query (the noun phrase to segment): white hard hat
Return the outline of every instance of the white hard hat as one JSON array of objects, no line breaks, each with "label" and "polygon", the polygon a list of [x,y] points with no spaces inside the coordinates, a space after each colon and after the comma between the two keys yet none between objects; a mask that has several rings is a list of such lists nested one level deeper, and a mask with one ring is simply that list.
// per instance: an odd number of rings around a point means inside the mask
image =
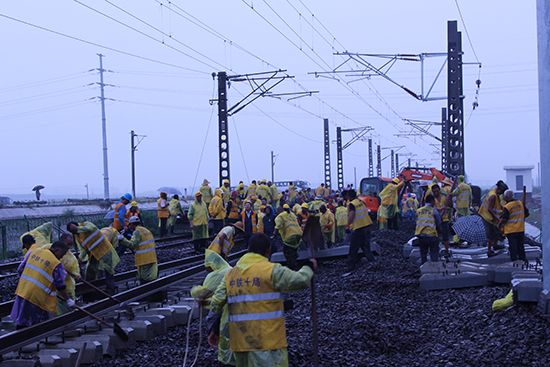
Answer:
[{"label": "white hard hat", "polygon": [[139,217],[137,216],[133,216],[129,218],[129,222],[130,224],[135,223],[139,223],[141,222]]}]

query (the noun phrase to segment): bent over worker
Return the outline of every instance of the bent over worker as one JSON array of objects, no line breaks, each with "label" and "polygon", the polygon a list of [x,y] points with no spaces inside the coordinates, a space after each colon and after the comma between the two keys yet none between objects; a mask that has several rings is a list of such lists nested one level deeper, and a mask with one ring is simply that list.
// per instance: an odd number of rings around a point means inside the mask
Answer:
[{"label": "bent over worker", "polygon": [[302,229],[298,223],[297,219],[293,212],[292,213],[288,204],[283,204],[283,211],[275,219],[275,228],[281,237],[283,244],[283,251],[288,267],[293,270],[297,269],[298,249],[303,233]]},{"label": "bent over worker", "polygon": [[156,246],[153,234],[145,227],[142,224],[138,217],[131,217],[129,220],[129,228],[133,233],[130,240],[123,239],[121,243],[135,251],[135,263],[137,270],[138,279],[142,285],[143,284],[158,279],[158,268],[156,250]]},{"label": "bent over worker", "polygon": [[516,200],[514,197],[514,192],[511,190],[506,190],[503,196],[506,203],[503,209],[503,213],[499,225],[502,229],[508,240],[510,257],[511,261],[522,260],[527,262],[524,245],[525,218],[529,216],[529,211],[523,204],[521,200]]},{"label": "bent over worker", "polygon": [[[288,360],[287,343],[282,292],[296,291],[309,288],[316,265],[315,260],[311,260],[309,265],[304,266],[298,271],[294,271],[279,264],[271,263],[269,259],[271,252],[271,245],[268,237],[262,233],[257,233],[252,236],[249,243],[248,252],[237,262],[236,266],[225,275],[224,280],[217,289],[211,300],[211,311],[210,320],[215,319],[214,315],[220,315],[224,306],[227,302],[229,313],[229,326],[230,346],[235,355],[236,367],[253,366],[262,366],[285,367],[289,364]],[[215,341],[211,333],[208,338],[211,343]]]},{"label": "bent over worker", "polygon": [[225,259],[227,259],[231,251],[234,246],[234,238],[238,229],[242,233],[244,233],[244,224],[240,221],[232,225],[222,228],[211,243],[207,250],[213,251],[221,256]]},{"label": "bent over worker", "polygon": [[96,226],[92,222],[86,221],[81,223],[71,222],[67,223],[67,229],[73,236],[79,247],[79,262],[86,263],[85,280],[91,281],[99,278],[99,272],[105,272],[105,281],[108,292],[114,292],[114,286],[113,277],[116,267],[121,260],[111,244]]},{"label": "bent over worker", "polygon": [[[209,272],[205,278],[202,285],[192,287],[191,292],[192,297],[209,309],[212,296],[218,287],[224,280],[225,275],[232,267],[219,255],[212,251],[207,251],[205,257],[205,269]],[[229,314],[227,305],[224,305],[219,322],[219,327],[213,327],[211,332],[219,338],[217,344],[218,352],[218,361],[225,365],[235,365],[234,355],[230,349],[229,334]]]},{"label": "bent over worker", "polygon": [[11,313],[11,317],[15,322],[17,330],[19,329],[39,323],[47,320],[51,315],[56,313],[58,300],[57,295],[66,300],[71,307],[74,306],[74,301],[68,297],[65,291],[65,282],[66,272],[60,260],[69,249],[62,240],[53,243],[50,249],[38,248],[28,253],[17,269],[20,276],[16,291],[16,295]]}]

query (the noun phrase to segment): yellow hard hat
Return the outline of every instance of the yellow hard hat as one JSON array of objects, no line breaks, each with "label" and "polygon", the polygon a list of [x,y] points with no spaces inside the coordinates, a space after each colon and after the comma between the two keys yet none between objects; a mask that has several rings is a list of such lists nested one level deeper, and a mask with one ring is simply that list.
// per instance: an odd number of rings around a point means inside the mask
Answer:
[{"label": "yellow hard hat", "polygon": [[131,203],[131,207],[137,207],[138,206],[138,202],[136,201],[132,201]]},{"label": "yellow hard hat", "polygon": [[196,192],[194,196],[197,197],[202,196],[202,193],[199,191],[200,192]]},{"label": "yellow hard hat", "polygon": [[397,178],[393,178],[392,181],[394,183],[399,184],[400,182],[399,178],[395,177]]},{"label": "yellow hard hat", "polygon": [[229,179],[223,179],[222,183],[223,181],[224,185],[226,183],[230,183]]},{"label": "yellow hard hat", "polygon": [[309,209],[309,205],[307,203],[303,203],[301,206],[301,208]]},{"label": "yellow hard hat", "polygon": [[286,204],[283,205],[283,209],[290,209],[290,208],[289,204],[284,203]]}]

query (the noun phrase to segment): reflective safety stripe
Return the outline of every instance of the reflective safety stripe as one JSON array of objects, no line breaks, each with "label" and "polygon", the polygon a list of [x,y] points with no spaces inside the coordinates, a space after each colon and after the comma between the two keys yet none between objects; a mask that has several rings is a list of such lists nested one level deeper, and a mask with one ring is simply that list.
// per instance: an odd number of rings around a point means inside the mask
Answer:
[{"label": "reflective safety stripe", "polygon": [[154,241],[154,239],[149,239],[151,240],[144,241],[139,244],[139,246],[141,246],[155,242]]},{"label": "reflective safety stripe", "polygon": [[524,220],[522,219],[512,219],[514,220],[509,220],[505,223],[514,223],[521,222]]},{"label": "reflective safety stripe", "polygon": [[153,251],[155,251],[155,247],[151,248],[140,250],[135,251],[135,254],[141,254]]},{"label": "reflective safety stripe", "polygon": [[40,268],[35,266],[32,264],[27,263],[26,266],[35,271],[39,273],[47,279],[48,281],[53,282],[53,277],[48,274],[47,272]]},{"label": "reflective safety stripe", "polygon": [[56,292],[51,290],[35,279],[24,274],[23,275],[22,273],[21,278],[32,283],[38,287],[45,292],[48,296],[52,296],[54,297],[56,296]]},{"label": "reflective safety stripe", "polygon": [[91,239],[101,231],[97,230],[90,234],[92,235],[87,236],[85,240],[82,242],[81,246],[85,248],[86,248],[89,241],[91,241]]},{"label": "reflective safety stripe", "polygon": [[272,293],[267,293],[251,294],[234,296],[228,297],[227,303],[232,303],[251,302],[258,301],[262,301],[282,299],[281,293],[277,292],[270,292]]},{"label": "reflective safety stripe", "polygon": [[417,221],[417,225],[420,226],[424,226],[434,228],[436,227],[434,221],[429,219],[420,219],[420,217]]},{"label": "reflective safety stripe", "polygon": [[261,313],[239,314],[229,316],[229,322],[240,322],[251,321],[264,320],[280,318],[284,317],[284,312],[282,310],[278,311]]},{"label": "reflective safety stripe", "polygon": [[519,215],[525,212],[523,211],[525,210],[521,209],[510,213],[510,217],[515,217],[513,216]]},{"label": "reflective safety stripe", "polygon": [[[104,237],[102,233],[99,238],[88,248],[86,249],[90,252],[104,240]],[[89,238],[88,236],[87,240]]]}]

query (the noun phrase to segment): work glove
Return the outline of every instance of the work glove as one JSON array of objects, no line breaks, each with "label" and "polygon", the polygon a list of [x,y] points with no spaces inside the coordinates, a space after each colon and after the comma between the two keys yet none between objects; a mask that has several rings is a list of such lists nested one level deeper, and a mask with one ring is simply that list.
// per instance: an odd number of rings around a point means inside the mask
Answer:
[{"label": "work glove", "polygon": [[123,234],[118,234],[117,236],[118,240],[122,240],[124,238]]},{"label": "work glove", "polygon": [[68,306],[68,307],[73,308],[75,307],[75,303],[76,304],[74,299],[70,298],[69,297],[66,301],[66,302]]}]

